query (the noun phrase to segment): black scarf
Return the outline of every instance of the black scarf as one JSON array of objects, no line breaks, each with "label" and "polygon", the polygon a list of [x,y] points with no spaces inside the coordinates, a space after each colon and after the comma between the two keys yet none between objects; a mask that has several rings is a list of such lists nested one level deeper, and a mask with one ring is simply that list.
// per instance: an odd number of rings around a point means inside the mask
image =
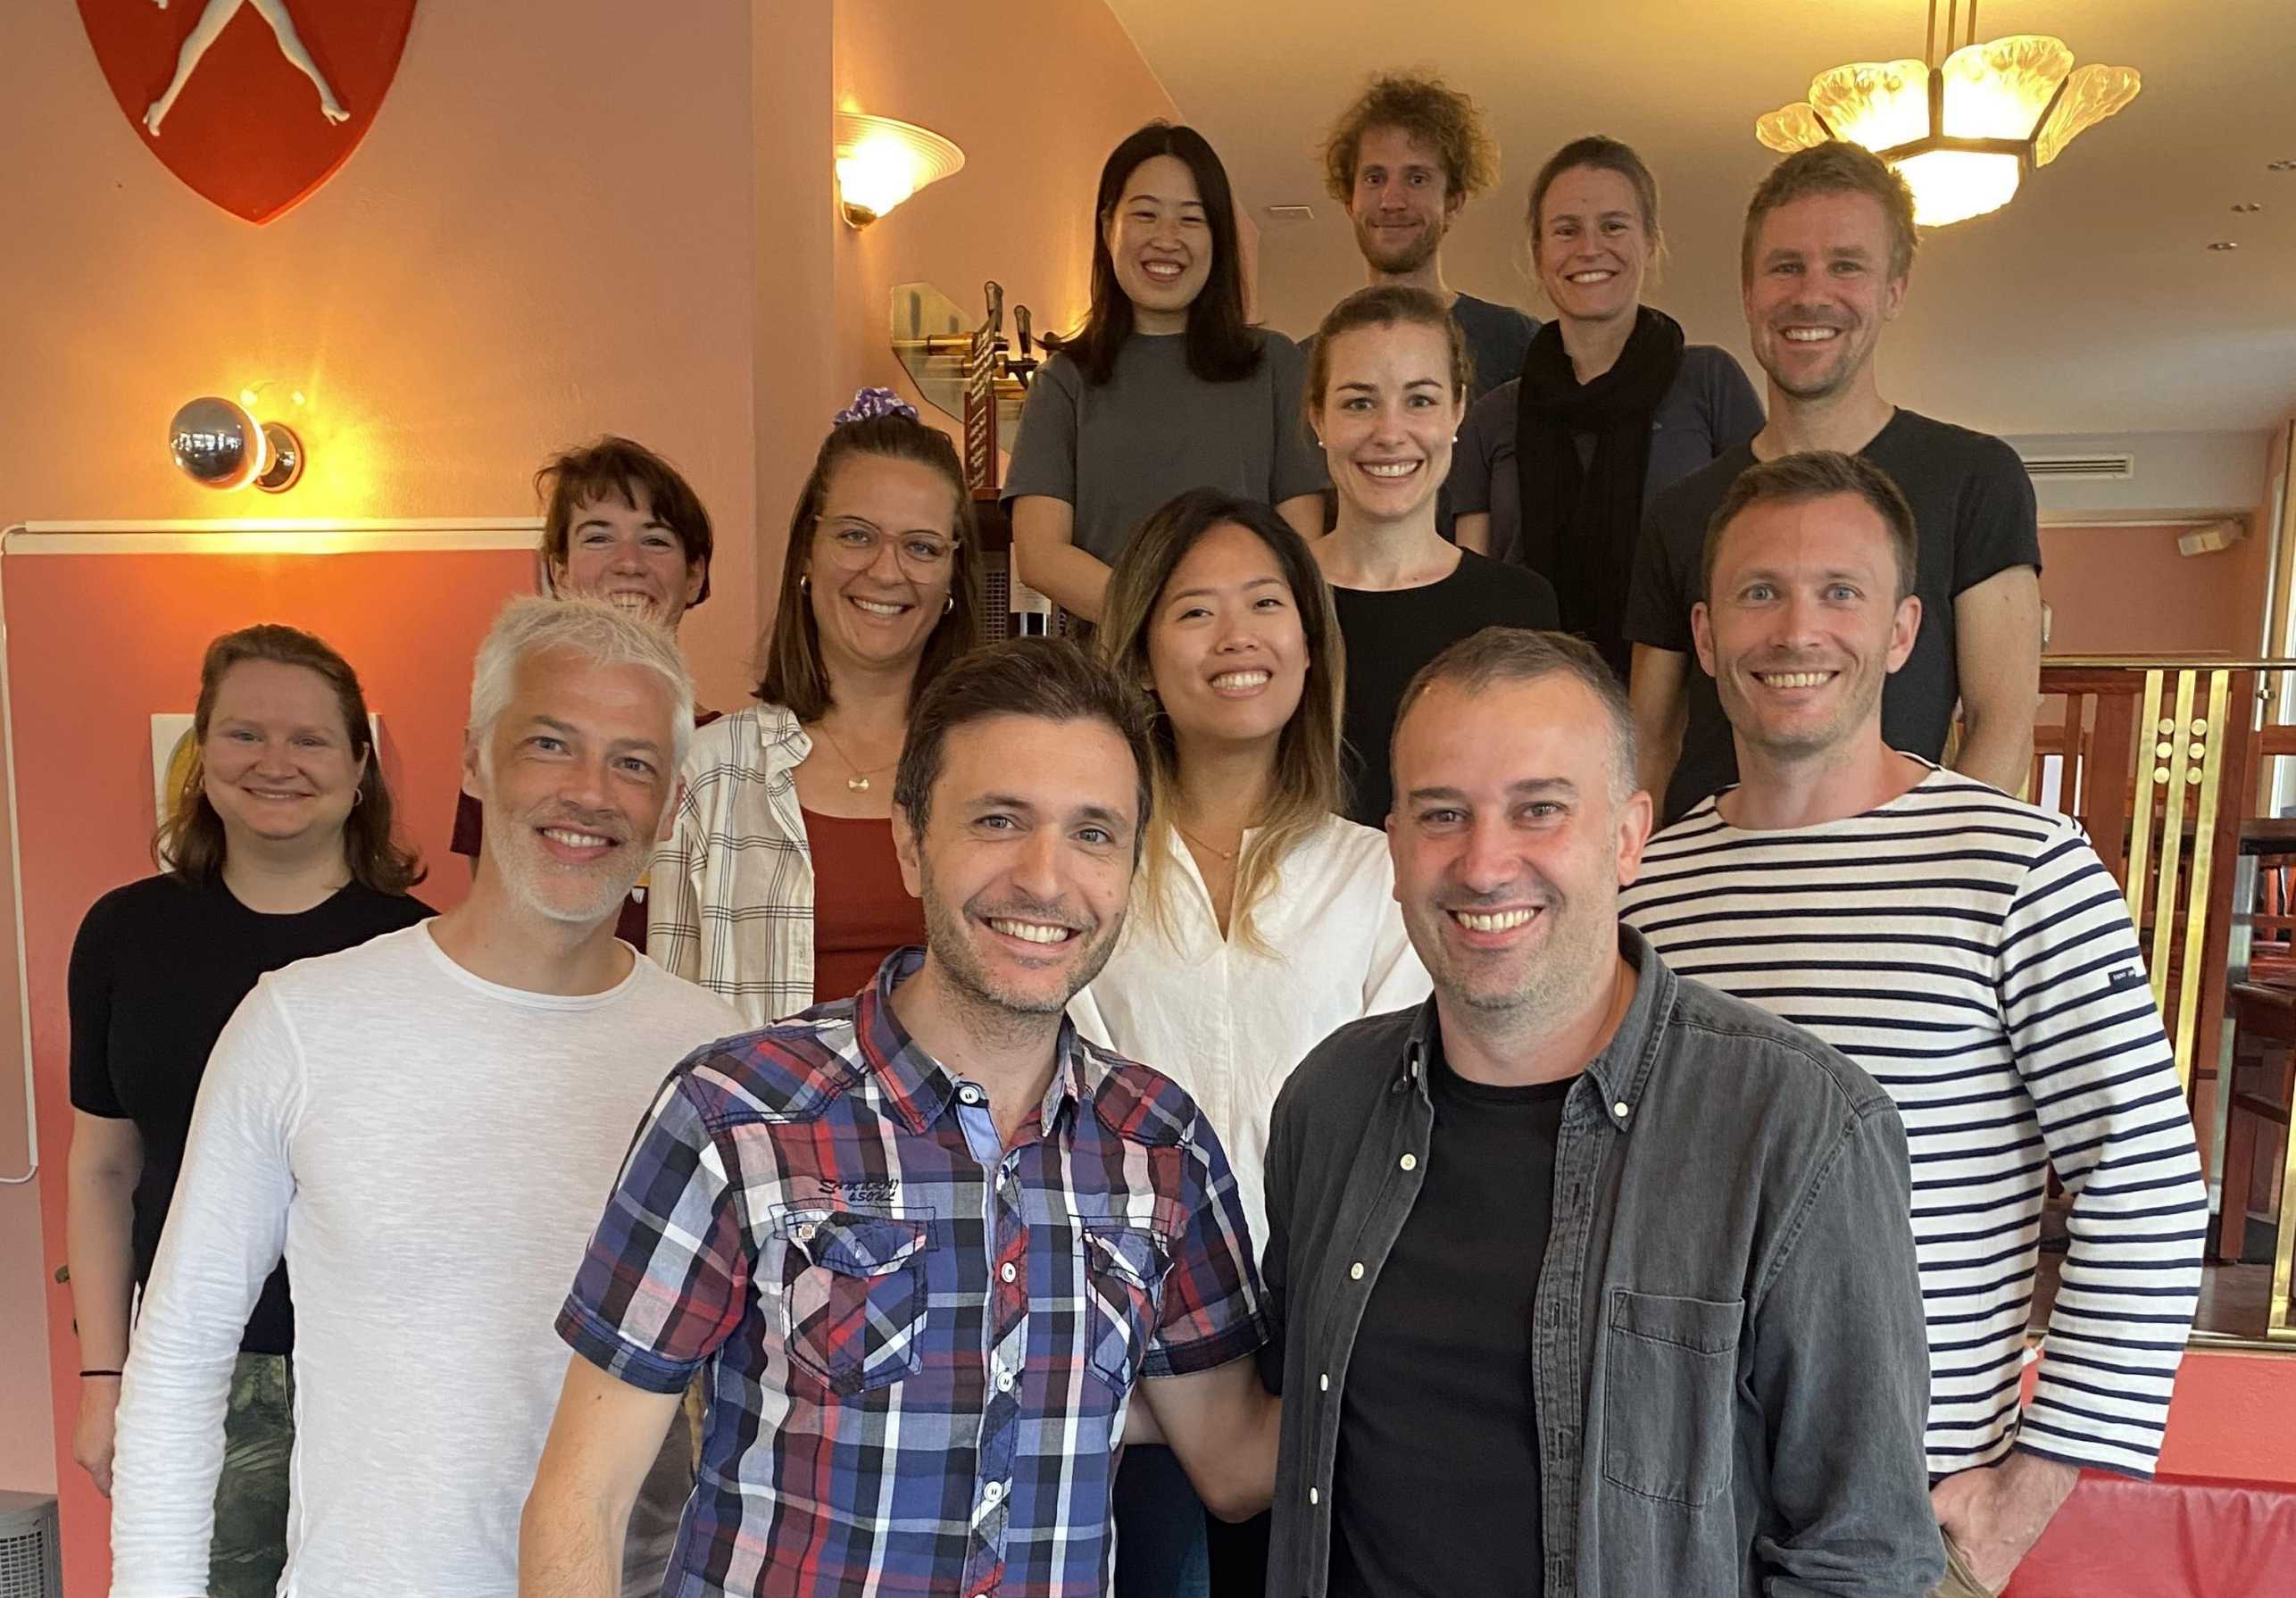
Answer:
[{"label": "black scarf", "polygon": [[[1614,365],[1589,384],[1579,384],[1555,320],[1543,326],[1532,341],[1521,372],[1517,436],[1521,528],[1515,559],[1548,578],[1557,591],[1562,628],[1589,638],[1624,681],[1631,652],[1621,633],[1639,529],[1654,413],[1677,376],[1685,344],[1681,326],[1664,312],[1644,305]],[[1583,466],[1576,435],[1593,435],[1592,459]]]}]

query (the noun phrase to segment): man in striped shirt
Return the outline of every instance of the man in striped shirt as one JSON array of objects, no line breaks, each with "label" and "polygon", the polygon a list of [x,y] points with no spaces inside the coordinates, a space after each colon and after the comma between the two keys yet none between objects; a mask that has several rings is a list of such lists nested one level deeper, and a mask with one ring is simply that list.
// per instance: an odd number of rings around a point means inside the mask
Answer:
[{"label": "man in striped shirt", "polygon": [[[1912,1215],[1930,1334],[1932,1497],[1953,1561],[1944,1593],[1998,1592],[2073,1486],[2080,1466],[2150,1475],[2195,1304],[2207,1207],[2190,1119],[2121,893],[2075,823],[1886,745],[1879,724],[1883,682],[1907,658],[1920,624],[1913,514],[1888,476],[1859,457],[1819,451],[1755,465],[1738,478],[1715,514],[1706,541],[1694,643],[1733,725],[1741,778],[1653,838],[1621,911],[1678,971],[1766,1007],[1842,1050],[1890,1091],[1904,1118],[1912,1166]],[[2019,1415],[2020,1379],[2046,1181],[2052,1168],[2072,1199],[2069,1246],[2033,1401]]]}]

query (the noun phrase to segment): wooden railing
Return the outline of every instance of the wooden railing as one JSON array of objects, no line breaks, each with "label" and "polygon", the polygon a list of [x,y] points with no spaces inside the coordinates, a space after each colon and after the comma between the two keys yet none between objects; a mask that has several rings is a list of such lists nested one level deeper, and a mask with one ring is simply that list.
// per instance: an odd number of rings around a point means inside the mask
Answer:
[{"label": "wooden railing", "polygon": [[[2044,661],[2030,797],[2079,820],[2126,898],[2196,1128],[2204,1163],[2216,1169],[2226,1082],[2223,1079],[2235,925],[2253,906],[2240,901],[2242,833],[2259,817],[2259,776],[2277,756],[2296,755],[2296,728],[2257,728],[2259,675],[2296,666],[2282,661],[2059,657]],[[2282,1196],[2267,1336],[2296,1342],[2290,1289],[2296,1272],[2296,1137],[2283,1144]],[[2225,1192],[2218,1250],[2238,1233],[2247,1195]]]}]

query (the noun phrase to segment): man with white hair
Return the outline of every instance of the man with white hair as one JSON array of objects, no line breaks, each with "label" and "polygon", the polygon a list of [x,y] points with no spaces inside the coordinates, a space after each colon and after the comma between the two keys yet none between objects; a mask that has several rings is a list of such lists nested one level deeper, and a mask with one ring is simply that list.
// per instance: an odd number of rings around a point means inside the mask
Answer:
[{"label": "man with white hair", "polygon": [[[212,1509],[233,1355],[254,1294],[284,1253],[295,1288],[296,1427],[285,1592],[510,1595],[515,1592],[518,1520],[568,1360],[552,1322],[631,1135],[666,1071],[694,1046],[740,1028],[731,1009],[615,940],[613,920],[669,812],[692,724],[692,687],[669,632],[599,601],[520,598],[507,605],[478,652],[462,763],[466,790],[485,803],[486,841],[468,900],[445,914],[352,950],[266,975],[217,1042],[191,1128],[181,1183],[149,1284],[123,1384],[115,1469],[112,1593],[119,1598],[179,1598],[206,1591]],[[667,1541],[636,1536],[623,1591],[658,1591]],[[653,1520],[664,1525],[685,1494],[678,1479]]]}]

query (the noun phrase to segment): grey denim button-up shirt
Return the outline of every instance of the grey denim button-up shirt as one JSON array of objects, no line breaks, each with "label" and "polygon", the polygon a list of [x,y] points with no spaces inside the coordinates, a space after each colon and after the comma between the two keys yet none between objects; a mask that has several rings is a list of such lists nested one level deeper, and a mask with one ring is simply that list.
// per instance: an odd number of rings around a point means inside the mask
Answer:
[{"label": "grey denim button-up shirt", "polygon": [[[1560,1129],[1551,1220],[1530,1328],[1542,1487],[1544,1598],[1829,1594],[1922,1598],[1945,1569],[1924,1459],[1928,1360],[1911,1235],[1907,1145],[1894,1106],[1872,1079],[1831,1048],[1752,1006],[1675,976],[1636,932],[1621,927],[1620,950],[1639,972],[1635,997],[1613,1039],[1569,1089]],[[1433,1003],[1349,1025],[1318,1046],[1290,1078],[1276,1106],[1267,1170],[1269,1230],[1263,1276],[1278,1334],[1262,1355],[1265,1376],[1285,1396],[1269,1587],[1277,1598],[1324,1598],[1335,1511],[1367,1519],[1443,1514],[1443,1482],[1410,1504],[1335,1505],[1331,1486],[1352,1351],[1364,1307],[1424,1181],[1433,1113],[1427,1081],[1438,1023]],[[1509,1246],[1508,1217],[1492,1217],[1490,1246]]]}]

